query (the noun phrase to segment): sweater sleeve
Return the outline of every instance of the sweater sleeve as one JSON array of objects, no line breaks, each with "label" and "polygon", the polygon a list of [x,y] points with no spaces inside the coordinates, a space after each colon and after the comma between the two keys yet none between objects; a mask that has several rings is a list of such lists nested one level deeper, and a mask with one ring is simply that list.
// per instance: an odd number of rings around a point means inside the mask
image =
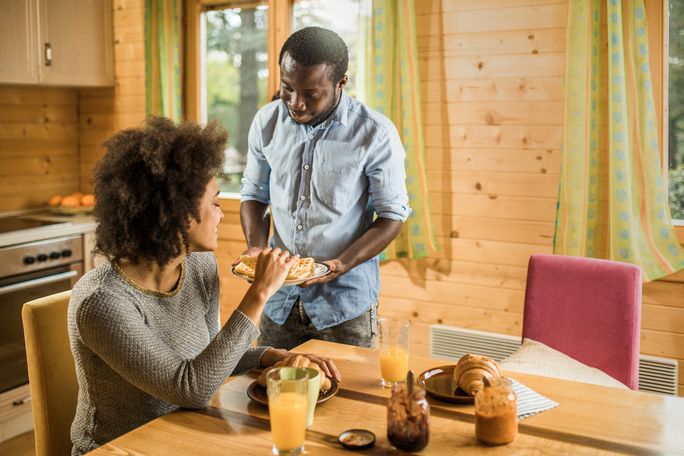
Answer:
[{"label": "sweater sleeve", "polygon": [[259,336],[259,331],[252,321],[239,311],[235,311],[224,326],[201,353],[193,359],[183,359],[146,325],[143,317],[140,313],[131,310],[132,306],[122,305],[121,298],[102,292],[95,292],[83,301],[76,314],[76,323],[82,342],[123,378],[138,388],[153,396],[178,406],[189,408],[203,408],[215,392],[240,363],[240,368],[256,367],[260,358],[255,349],[250,349],[251,342]]}]

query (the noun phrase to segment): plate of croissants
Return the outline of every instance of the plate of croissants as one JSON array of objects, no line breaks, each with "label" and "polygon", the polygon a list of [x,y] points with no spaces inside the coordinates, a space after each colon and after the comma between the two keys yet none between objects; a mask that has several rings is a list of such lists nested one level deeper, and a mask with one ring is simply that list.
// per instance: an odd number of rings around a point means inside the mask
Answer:
[{"label": "plate of croissants", "polygon": [[482,377],[495,378],[503,376],[501,368],[497,362],[486,356],[473,354],[466,354],[454,365],[441,366],[429,369],[420,374],[417,380],[420,385],[425,388],[428,395],[443,402],[466,404],[474,403],[474,397],[484,386]]},{"label": "plate of croissants", "polygon": [[282,367],[307,367],[316,369],[320,372],[321,382],[317,404],[324,402],[337,394],[339,386],[336,380],[325,375],[317,364],[313,362],[307,357],[303,355],[292,355],[263,370],[257,380],[250,384],[247,390],[247,394],[249,398],[258,403],[268,406],[268,399],[266,387],[266,380],[268,372],[275,368]]},{"label": "plate of croissants", "polygon": [[[309,280],[328,274],[331,270],[329,264],[317,262],[311,257],[299,258],[296,263],[292,266],[284,283],[285,286],[297,285]],[[257,260],[258,256],[250,256],[244,255],[239,258],[239,263],[231,267],[230,271],[235,276],[251,282],[254,280]]]}]

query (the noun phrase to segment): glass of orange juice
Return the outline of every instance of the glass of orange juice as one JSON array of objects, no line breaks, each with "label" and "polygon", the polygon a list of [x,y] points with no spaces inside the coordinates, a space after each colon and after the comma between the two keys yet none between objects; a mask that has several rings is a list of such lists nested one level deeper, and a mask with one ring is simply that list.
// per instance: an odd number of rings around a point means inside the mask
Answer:
[{"label": "glass of orange juice", "polygon": [[379,318],[378,325],[381,377],[381,384],[385,387],[390,387],[396,383],[405,381],[408,370],[409,344],[409,340],[411,323],[410,320],[386,318]]},{"label": "glass of orange juice", "polygon": [[303,452],[307,420],[308,390],[309,377],[306,368],[281,367],[272,370],[267,376],[267,388],[270,423],[273,442],[273,455],[298,455]]}]

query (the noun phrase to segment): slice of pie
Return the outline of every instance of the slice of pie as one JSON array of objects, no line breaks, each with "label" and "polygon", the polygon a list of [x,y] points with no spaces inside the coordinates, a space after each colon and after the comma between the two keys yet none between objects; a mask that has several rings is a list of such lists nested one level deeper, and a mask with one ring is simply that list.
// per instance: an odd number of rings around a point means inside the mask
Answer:
[{"label": "slice of pie", "polygon": [[[313,275],[315,266],[315,260],[310,257],[305,258],[300,258],[291,268],[288,273],[286,280],[295,280],[304,279]],[[254,278],[258,256],[248,256],[244,255],[240,257],[240,262],[235,267],[234,271],[239,274],[246,276],[250,278]]]}]

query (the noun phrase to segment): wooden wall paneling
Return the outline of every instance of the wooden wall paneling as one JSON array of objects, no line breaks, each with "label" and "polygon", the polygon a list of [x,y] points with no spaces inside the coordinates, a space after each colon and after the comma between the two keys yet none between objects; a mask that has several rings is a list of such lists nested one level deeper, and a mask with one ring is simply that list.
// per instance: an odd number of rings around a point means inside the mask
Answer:
[{"label": "wooden wall paneling", "polygon": [[19,86],[0,85],[0,182],[0,211],[16,210],[45,205],[50,196],[57,193],[63,194],[75,191],[79,188],[77,104],[77,92],[73,89]]},{"label": "wooden wall paneling", "polygon": [[495,78],[499,75],[505,74],[508,78],[515,77],[547,77],[558,76],[558,67],[563,68],[565,57],[563,52],[545,54],[491,55],[444,58],[438,57],[425,57],[420,59],[421,64],[419,74],[422,82],[440,79],[438,70],[443,69],[447,79],[464,79]]},{"label": "wooden wall paneling", "polygon": [[548,149],[519,149],[491,147],[486,150],[482,148],[457,148],[447,149],[430,147],[425,150],[427,158],[426,169],[432,171],[445,169],[439,164],[444,161],[444,157],[448,156],[451,163],[450,171],[488,171],[495,169],[500,172],[517,173],[523,173],[538,172],[542,174],[560,174],[560,150]]},{"label": "wooden wall paneling", "polygon": [[424,126],[426,147],[443,147],[446,140],[455,147],[467,147],[471,148],[484,147],[551,149],[560,148],[561,140],[560,126],[517,125],[513,126],[503,125],[467,125],[451,124],[446,128],[441,126],[429,125]]},{"label": "wooden wall paneling", "polygon": [[433,214],[451,214],[461,216],[478,216],[511,219],[518,219],[534,221],[555,221],[555,215],[556,199],[552,197],[518,196],[487,194],[459,194],[457,202],[450,201],[448,197],[451,193],[435,192],[431,194],[431,209]]},{"label": "wooden wall paneling", "polygon": [[483,78],[471,79],[434,80],[421,80],[421,96],[423,102],[446,102],[450,104],[455,102],[526,101],[563,101],[563,76],[544,77]]},{"label": "wooden wall paneling", "polygon": [[533,30],[555,28],[565,28],[567,16],[567,5],[563,2],[558,2],[534,5],[510,5],[505,1],[500,1],[497,7],[480,7],[478,3],[473,3],[473,9],[453,10],[423,14],[417,13],[416,24],[417,30],[431,31],[438,30],[441,24],[449,25],[444,27],[446,34],[455,33],[466,33],[489,32],[499,33],[511,30]]},{"label": "wooden wall paneling", "polygon": [[445,119],[436,115],[436,111],[441,112],[444,102],[434,103],[425,103],[423,107],[425,125],[439,125],[439,121],[447,120],[449,124],[469,126],[474,125],[509,125],[562,126],[563,120],[563,101],[519,101],[503,102],[499,101],[490,103],[480,102],[467,102],[451,103],[447,105],[449,117]]},{"label": "wooden wall paneling", "polygon": [[497,54],[552,53],[565,51],[565,28],[552,29],[538,30],[533,32],[522,30],[505,31],[493,35],[489,32],[469,33],[460,33],[442,36],[434,35],[423,35],[418,37],[417,42],[418,51],[426,57],[446,57],[476,55]]},{"label": "wooden wall paneling", "polygon": [[115,132],[123,128],[140,126],[145,118],[145,89],[144,84],[145,76],[144,53],[144,4],[142,0],[115,0],[113,4],[114,30],[114,52],[115,84],[114,88],[95,89],[83,89],[79,91],[79,127],[81,188],[85,191],[92,191],[91,177],[93,168],[103,152],[101,145],[102,141]]},{"label": "wooden wall paneling", "polygon": [[431,0],[440,5],[439,11],[447,13],[451,12],[468,11],[476,11],[490,9],[494,8],[499,9],[503,7],[512,7],[521,6],[525,7],[540,6],[545,6],[553,4],[558,4],[565,5],[566,0],[478,0],[476,3],[471,0]]},{"label": "wooden wall paneling", "polygon": [[447,169],[443,171],[427,170],[429,192],[445,192],[474,194],[499,195],[534,196],[556,197],[558,182],[558,176],[540,172],[536,174],[488,172],[469,172],[451,171]]}]

